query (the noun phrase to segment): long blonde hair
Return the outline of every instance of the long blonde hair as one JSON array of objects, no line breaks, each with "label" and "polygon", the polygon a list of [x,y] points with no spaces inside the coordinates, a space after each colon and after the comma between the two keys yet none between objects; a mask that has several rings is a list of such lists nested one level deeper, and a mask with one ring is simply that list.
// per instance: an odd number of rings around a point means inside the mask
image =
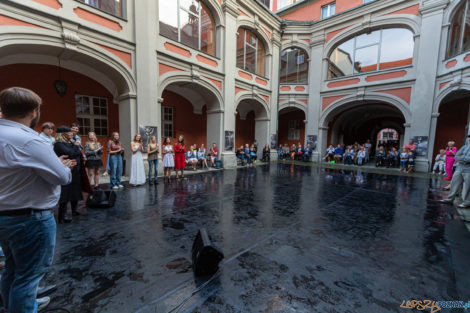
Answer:
[{"label": "long blonde hair", "polygon": [[67,143],[71,141],[66,137],[66,133],[56,133],[55,141],[54,144],[58,142],[63,142]]},{"label": "long blonde hair", "polygon": [[[91,150],[95,150],[95,145],[97,144],[99,148],[99,143],[96,136],[96,133],[92,131],[91,130],[88,134],[88,138],[89,146]],[[90,137],[91,133],[92,134],[94,135],[94,139],[92,140]]]}]

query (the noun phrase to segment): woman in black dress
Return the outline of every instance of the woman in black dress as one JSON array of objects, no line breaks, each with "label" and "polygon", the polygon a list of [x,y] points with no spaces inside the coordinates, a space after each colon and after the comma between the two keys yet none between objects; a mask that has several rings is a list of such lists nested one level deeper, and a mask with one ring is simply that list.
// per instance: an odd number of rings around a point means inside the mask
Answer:
[{"label": "woman in black dress", "polygon": [[72,170],[72,181],[70,184],[61,186],[61,193],[59,201],[59,215],[58,217],[59,223],[70,223],[72,219],[66,216],[67,205],[70,201],[73,215],[80,215],[77,210],[78,201],[82,200],[81,175],[80,169],[82,156],[80,149],[79,143],[75,144],[72,140],[73,136],[71,129],[65,126],[60,126],[57,130],[56,140],[54,144],[54,151],[58,157],[65,155],[68,156],[68,159],[75,160],[77,165]]}]

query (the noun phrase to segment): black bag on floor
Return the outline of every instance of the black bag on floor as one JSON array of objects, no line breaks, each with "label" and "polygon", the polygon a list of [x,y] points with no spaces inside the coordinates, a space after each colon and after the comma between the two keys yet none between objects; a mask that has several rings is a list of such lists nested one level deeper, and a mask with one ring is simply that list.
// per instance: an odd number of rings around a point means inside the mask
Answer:
[{"label": "black bag on floor", "polygon": [[106,208],[113,207],[115,203],[116,198],[116,194],[114,191],[110,190],[94,190],[93,193],[88,196],[86,203],[87,207],[94,208]]}]

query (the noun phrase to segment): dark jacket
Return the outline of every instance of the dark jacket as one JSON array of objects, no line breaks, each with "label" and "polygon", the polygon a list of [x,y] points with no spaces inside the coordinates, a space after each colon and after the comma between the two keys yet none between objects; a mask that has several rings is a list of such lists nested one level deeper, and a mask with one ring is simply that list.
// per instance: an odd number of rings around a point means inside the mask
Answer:
[{"label": "dark jacket", "polygon": [[63,203],[71,201],[77,201],[82,200],[81,183],[81,174],[80,169],[82,158],[83,157],[79,147],[73,143],[59,142],[54,143],[54,151],[57,156],[67,155],[69,159],[74,160],[78,163],[72,170],[72,181],[70,184],[61,186],[61,193],[59,203]]}]

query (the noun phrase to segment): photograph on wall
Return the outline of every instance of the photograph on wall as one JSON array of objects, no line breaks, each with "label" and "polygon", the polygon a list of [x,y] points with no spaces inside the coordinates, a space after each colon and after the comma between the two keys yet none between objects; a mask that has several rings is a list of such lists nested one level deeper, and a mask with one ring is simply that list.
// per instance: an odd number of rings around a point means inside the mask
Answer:
[{"label": "photograph on wall", "polygon": [[428,136],[415,136],[411,138],[416,146],[416,155],[419,156],[427,156],[428,146]]},{"label": "photograph on wall", "polygon": [[277,147],[277,134],[271,134],[271,141],[270,145],[271,149],[276,149]]},{"label": "photograph on wall", "polygon": [[229,151],[233,150],[234,146],[234,132],[232,131],[225,131],[225,151]]},{"label": "photograph on wall", "polygon": [[310,147],[313,149],[311,150],[316,150],[317,142],[317,135],[308,135],[307,138],[307,144],[310,144]]},{"label": "photograph on wall", "polygon": [[142,139],[144,151],[146,151],[147,147],[150,141],[150,137],[152,136],[156,136],[158,141],[157,131],[157,127],[155,126],[144,126],[140,125],[139,128],[139,133],[142,137]]}]

